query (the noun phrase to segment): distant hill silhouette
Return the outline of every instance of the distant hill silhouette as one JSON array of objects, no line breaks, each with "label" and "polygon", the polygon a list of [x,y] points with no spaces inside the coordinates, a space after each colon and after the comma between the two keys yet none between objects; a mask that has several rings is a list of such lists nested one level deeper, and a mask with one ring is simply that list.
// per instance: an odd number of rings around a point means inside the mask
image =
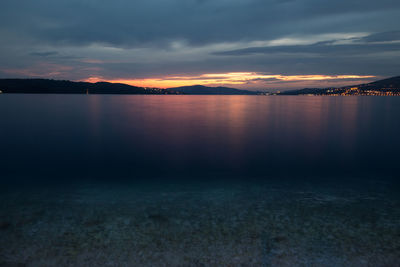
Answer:
[{"label": "distant hill silhouette", "polygon": [[[99,82],[95,83],[83,82],[75,82],[64,80],[38,79],[0,79],[0,91],[3,93],[21,93],[44,94],[112,94],[175,94],[198,95],[254,95],[261,94],[258,92],[225,87],[210,87],[199,85],[187,86],[165,89],[137,87],[125,84],[117,83]],[[308,88],[297,90],[287,91],[279,93],[279,95],[304,95],[309,94],[318,95],[341,94],[351,92],[348,94],[361,94],[373,91],[379,95],[390,91],[394,95],[400,95],[400,76],[398,76],[369,83],[335,88]],[[354,91],[349,89],[358,88]]]},{"label": "distant hill silhouette", "polygon": [[385,79],[372,82],[371,83],[354,85],[335,88],[304,88],[304,89],[281,92],[280,95],[304,95],[309,94],[322,95],[338,93],[342,93],[351,88],[356,88],[359,93],[370,91],[385,92],[389,92],[400,93],[400,76],[395,76],[397,77],[393,77]]},{"label": "distant hill silhouette", "polygon": [[49,94],[55,93],[56,94],[87,94],[85,93],[94,94],[173,94],[178,93],[169,90],[153,88],[149,89],[118,83],[99,82],[95,83],[81,82],[76,82],[61,80],[37,79],[0,79],[0,90],[4,93],[29,93],[36,94],[40,93]]},{"label": "distant hill silhouette", "polygon": [[396,76],[396,77],[387,78],[387,79],[380,80],[367,84],[366,83],[364,87],[369,87],[367,86],[374,88],[391,88],[389,87],[396,88],[400,88],[400,76]]},{"label": "distant hill silhouette", "polygon": [[64,80],[38,79],[0,79],[0,90],[4,93],[21,93],[44,94],[87,94],[85,93],[94,94],[178,94],[201,95],[256,95],[256,92],[225,87],[208,87],[199,85],[191,86],[187,86],[167,89],[149,88],[138,87],[125,84],[117,83],[99,82],[95,83],[81,82],[75,82]]},{"label": "distant hill silhouette", "polygon": [[222,87],[210,87],[199,85],[196,85],[192,86],[185,86],[181,87],[169,88],[169,90],[171,90],[179,92],[190,95],[256,95],[259,93],[253,91],[234,89],[236,88]]}]

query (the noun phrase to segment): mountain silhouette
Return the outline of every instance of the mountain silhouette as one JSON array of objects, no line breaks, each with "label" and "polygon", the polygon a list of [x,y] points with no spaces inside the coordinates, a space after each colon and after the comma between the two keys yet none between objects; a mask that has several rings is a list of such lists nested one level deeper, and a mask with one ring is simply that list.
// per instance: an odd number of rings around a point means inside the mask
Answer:
[{"label": "mountain silhouette", "polygon": [[170,90],[138,87],[125,84],[117,83],[99,82],[95,83],[83,82],[75,82],[63,80],[37,79],[0,79],[0,90],[4,93],[13,93],[52,94],[105,94],[178,94]]}]

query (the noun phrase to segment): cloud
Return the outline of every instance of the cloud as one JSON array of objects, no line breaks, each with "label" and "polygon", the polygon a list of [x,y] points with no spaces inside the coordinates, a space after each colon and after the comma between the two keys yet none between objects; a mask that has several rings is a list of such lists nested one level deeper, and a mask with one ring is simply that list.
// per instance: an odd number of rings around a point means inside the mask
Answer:
[{"label": "cloud", "polygon": [[391,31],[371,34],[359,33],[320,35],[320,37],[298,39],[290,38],[286,38],[270,41],[265,43],[265,46],[256,46],[224,51],[213,52],[216,55],[222,55],[239,56],[255,54],[286,53],[303,53],[323,55],[333,54],[337,56],[362,55],[383,52],[400,51],[400,31]]},{"label": "cloud", "polygon": [[[109,80],[138,80],[177,76],[199,76],[210,73],[253,72],[286,75],[365,75],[386,76],[397,75],[400,68],[399,35],[400,15],[400,2],[391,0],[340,0],[336,1],[320,0],[139,0],[132,1],[122,0],[34,0],[1,0],[0,5],[0,68],[9,72],[0,72],[0,77],[21,76],[33,74],[51,78],[51,73],[60,78],[78,80],[99,77]],[[70,71],[45,68],[41,71],[40,66],[70,66]]]},{"label": "cloud", "polygon": [[387,32],[382,32],[369,35],[361,39],[362,41],[369,42],[388,42],[399,41],[400,43],[400,31],[391,31]]},{"label": "cloud", "polygon": [[74,68],[70,66],[64,65],[45,63],[40,63],[36,65],[35,64],[35,68],[18,68],[14,69],[8,68],[0,68],[0,72],[2,72],[6,74],[12,75],[12,77],[29,77],[33,78],[35,77],[39,78],[44,77],[49,77],[60,78],[65,77],[65,75],[72,71],[73,71]]},{"label": "cloud", "polygon": [[106,80],[104,77],[91,77],[85,80],[86,81],[95,82],[105,80],[109,82],[122,83],[147,87],[159,87],[164,88],[180,86],[195,85],[199,84],[216,86],[223,85],[232,85],[237,86],[248,85],[250,84],[259,88],[263,85],[271,85],[281,87],[284,83],[284,87],[288,83],[326,81],[340,82],[347,81],[357,81],[375,78],[375,76],[345,75],[337,75],[333,76],[327,75],[291,75],[269,74],[250,72],[234,72],[230,73],[209,73],[193,76],[185,75],[187,76],[167,76],[155,78],[125,80],[117,79]]},{"label": "cloud", "polygon": [[390,0],[363,0],[335,1],[319,0],[278,1],[274,0],[216,0],[212,1],[178,0],[138,0],[134,1],[118,0],[111,1],[75,0],[32,0],[3,0],[0,5],[1,9],[0,24],[5,28],[35,42],[56,45],[88,45],[96,43],[119,47],[163,46],[175,40],[184,40],[193,46],[221,42],[232,42],[242,40],[258,40],[275,39],[295,33],[304,34],[314,34],[339,31],[345,32],[368,31],[378,31],[377,23],[395,31],[400,3]]},{"label": "cloud", "polygon": [[218,52],[213,53],[216,55],[222,55],[239,56],[255,54],[283,53],[304,53],[324,55],[347,56],[363,55],[367,54],[392,51],[400,51],[400,43],[371,43],[361,44],[357,43],[351,44],[341,44],[335,45],[330,42],[322,42],[317,44],[305,45],[293,45],[258,47],[253,47],[242,49],[228,51]]},{"label": "cloud", "polygon": [[51,56],[58,55],[58,52],[54,51],[47,51],[43,52],[32,52],[28,55],[42,57],[47,57]]}]

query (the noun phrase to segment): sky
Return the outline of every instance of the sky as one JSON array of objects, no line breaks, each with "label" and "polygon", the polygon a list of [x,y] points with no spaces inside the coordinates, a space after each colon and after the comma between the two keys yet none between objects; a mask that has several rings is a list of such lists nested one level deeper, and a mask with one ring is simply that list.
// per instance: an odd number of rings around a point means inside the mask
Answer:
[{"label": "sky", "polygon": [[254,90],[283,90],[310,87],[329,87],[363,83],[388,77],[400,75],[400,1],[394,0],[167,0],[0,0],[0,78],[46,78],[96,82],[100,81],[121,82],[138,86],[163,88],[199,84],[213,86],[226,86]]}]

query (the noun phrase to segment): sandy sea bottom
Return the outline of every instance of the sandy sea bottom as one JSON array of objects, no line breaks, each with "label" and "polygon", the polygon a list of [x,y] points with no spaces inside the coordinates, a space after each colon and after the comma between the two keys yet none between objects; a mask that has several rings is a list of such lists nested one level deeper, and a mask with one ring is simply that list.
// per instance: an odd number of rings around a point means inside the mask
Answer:
[{"label": "sandy sea bottom", "polygon": [[400,203],[397,184],[389,182],[338,183],[333,181],[321,183],[304,182],[298,183],[279,180],[267,182],[233,182],[180,184],[176,183],[151,183],[147,184],[129,183],[112,184],[102,183],[78,183],[66,185],[2,189],[0,197],[0,266],[400,266]]}]

